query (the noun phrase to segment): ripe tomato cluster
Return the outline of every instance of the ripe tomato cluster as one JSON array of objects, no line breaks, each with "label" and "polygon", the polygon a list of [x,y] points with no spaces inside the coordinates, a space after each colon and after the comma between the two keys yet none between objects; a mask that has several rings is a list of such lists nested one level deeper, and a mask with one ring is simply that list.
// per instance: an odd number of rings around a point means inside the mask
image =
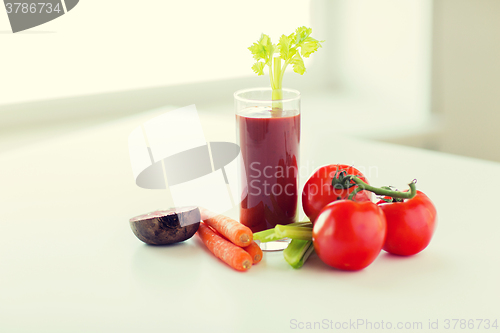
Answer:
[{"label": "ripe tomato cluster", "polygon": [[[410,183],[410,192],[394,191],[388,187],[378,188],[369,185],[366,178],[359,170],[347,165],[329,165],[320,168],[313,174],[304,186],[302,197],[304,211],[313,223],[312,237],[315,251],[322,261],[333,267],[344,270],[359,270],[365,268],[374,261],[382,249],[392,254],[408,256],[418,253],[427,247],[435,230],[436,220],[436,209],[430,199],[422,192],[416,190],[414,182]],[[371,192],[385,197],[376,204],[371,201]]]}]

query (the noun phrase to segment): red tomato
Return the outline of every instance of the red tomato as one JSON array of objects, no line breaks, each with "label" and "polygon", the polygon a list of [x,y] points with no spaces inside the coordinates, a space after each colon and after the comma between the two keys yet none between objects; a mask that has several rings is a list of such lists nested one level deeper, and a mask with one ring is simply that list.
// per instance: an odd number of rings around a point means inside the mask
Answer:
[{"label": "red tomato", "polygon": [[330,203],[322,209],[313,228],[313,242],[315,251],[321,260],[327,264],[333,267],[344,270],[359,270],[365,268],[375,260],[383,247],[386,233],[386,222],[385,217],[381,209],[375,204],[371,202],[356,202],[349,200],[342,200]]},{"label": "red tomato", "polygon": [[427,247],[431,239],[435,229],[437,212],[435,207],[429,198],[422,191],[417,191],[416,197],[400,202],[387,203],[381,200],[378,204],[385,214],[387,222],[387,234],[385,243],[383,249],[389,253],[406,256],[415,254],[420,252]]},{"label": "red tomato", "polygon": [[[357,187],[351,185],[351,187],[343,186],[339,186],[339,188],[334,188],[332,181],[335,176],[339,177],[341,171],[345,171],[344,175],[346,174],[355,175],[368,184],[366,177],[358,170],[354,167],[340,164],[336,165],[330,165],[324,166],[316,170],[306,183],[303,189],[302,196],[302,203],[305,214],[309,217],[310,221],[314,223],[322,208],[331,202],[343,199],[347,199],[348,195]],[[354,200],[360,202],[371,201],[371,192],[365,191],[360,191],[354,198]]]}]

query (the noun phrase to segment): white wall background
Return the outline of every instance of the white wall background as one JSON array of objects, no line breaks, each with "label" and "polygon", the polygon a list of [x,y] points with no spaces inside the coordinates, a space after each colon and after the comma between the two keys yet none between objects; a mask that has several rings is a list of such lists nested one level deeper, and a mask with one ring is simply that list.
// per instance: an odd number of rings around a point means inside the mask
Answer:
[{"label": "white wall background", "polygon": [[249,2],[226,0],[200,1],[176,1],[154,0],[147,1],[97,0],[83,0],[71,11],[58,19],[24,32],[12,34],[5,9],[0,10],[0,105],[20,102],[143,88],[253,75],[250,67],[253,63],[251,53],[246,49],[265,32],[278,41],[280,34],[293,32],[300,25],[310,26],[310,1],[298,0],[256,0]]},{"label": "white wall background", "polygon": [[[313,109],[317,112],[338,112],[368,120],[368,128],[375,128],[370,120],[381,120],[386,125],[381,132],[392,134],[392,138],[371,136],[393,142],[433,148],[448,152],[500,161],[500,93],[500,0],[285,0],[243,2],[226,0],[202,1],[172,1],[154,0],[143,2],[82,0],[74,10],[58,19],[25,32],[12,35],[5,10],[0,10],[0,133],[19,131],[14,124],[32,133],[36,124],[55,123],[56,118],[80,122],[87,113],[119,116],[121,110],[131,113],[165,104],[171,100],[162,89],[144,89],[150,87],[162,87],[187,83],[241,77],[256,79],[250,68],[253,62],[247,47],[265,31],[276,40],[281,33],[294,30],[298,25],[311,25],[317,38],[328,40],[323,49],[314,57],[307,78],[292,74],[285,79],[294,86],[298,81],[308,88],[313,82],[325,88],[322,95],[316,95]],[[109,92],[122,92],[116,94],[41,104],[35,101],[58,99],[62,97],[102,94]],[[196,97],[211,92],[203,87],[194,93],[190,89],[185,97],[198,104]],[[444,128],[424,119],[441,114],[446,119]],[[230,95],[236,85],[229,80],[224,87],[225,99],[231,103]],[[172,95],[186,94],[181,88],[170,91]],[[221,87],[209,84],[215,91],[222,91]],[[351,96],[339,102],[340,94]],[[31,120],[29,128],[21,122]],[[412,127],[414,132],[404,138]]]},{"label": "white wall background", "polygon": [[441,149],[448,152],[492,160],[500,161],[500,0],[435,0],[434,74],[434,110],[444,115],[446,120]]},{"label": "white wall background", "polygon": [[431,34],[432,8],[432,0],[379,0],[375,1],[367,0],[343,0],[338,3],[337,10],[343,14],[339,17],[338,52],[340,61],[339,74],[345,89],[369,99],[373,103],[400,114],[415,115],[426,115],[430,109]]}]

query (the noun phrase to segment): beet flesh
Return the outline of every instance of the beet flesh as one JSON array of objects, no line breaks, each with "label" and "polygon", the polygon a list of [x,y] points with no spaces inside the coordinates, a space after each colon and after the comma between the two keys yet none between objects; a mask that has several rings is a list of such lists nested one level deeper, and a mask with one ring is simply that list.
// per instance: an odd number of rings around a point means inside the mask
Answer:
[{"label": "beet flesh", "polygon": [[131,229],[138,238],[147,244],[154,245],[163,245],[172,244],[184,241],[192,237],[198,229],[201,218],[198,207],[179,207],[166,210],[161,210],[137,216],[129,220]]}]

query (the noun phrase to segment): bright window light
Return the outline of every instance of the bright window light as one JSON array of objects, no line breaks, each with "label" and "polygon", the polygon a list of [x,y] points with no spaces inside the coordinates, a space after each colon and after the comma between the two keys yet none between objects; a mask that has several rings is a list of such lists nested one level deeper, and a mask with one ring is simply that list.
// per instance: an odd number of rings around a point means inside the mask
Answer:
[{"label": "bright window light", "polygon": [[[29,31],[13,34],[2,34],[0,72],[0,104],[6,104],[74,96],[223,79],[252,75],[251,67],[253,60],[247,48],[265,32],[276,42],[281,34],[293,32],[298,26],[310,26],[310,1],[298,0],[266,0],[240,1],[229,0],[171,1],[157,0],[136,2],[117,0],[85,1],[67,15]],[[0,18],[0,30],[9,30],[8,18],[2,14]]]}]

